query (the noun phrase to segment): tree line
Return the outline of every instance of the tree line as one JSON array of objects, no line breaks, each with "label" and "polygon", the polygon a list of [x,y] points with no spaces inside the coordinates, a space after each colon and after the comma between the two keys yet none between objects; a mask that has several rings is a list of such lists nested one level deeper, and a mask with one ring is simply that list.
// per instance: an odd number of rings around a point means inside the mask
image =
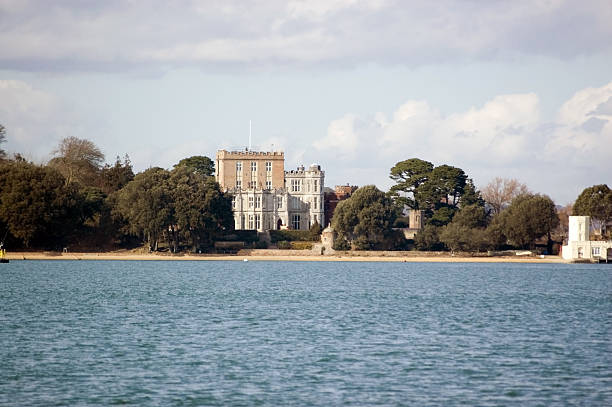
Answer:
[{"label": "tree line", "polygon": [[337,233],[335,248],[340,250],[355,249],[406,249],[406,240],[399,235],[398,227],[406,226],[405,214],[407,209],[423,211],[424,226],[414,237],[414,248],[421,250],[481,251],[513,248],[518,249],[534,249],[537,241],[544,241],[547,253],[553,253],[553,243],[561,244],[567,233],[567,215],[590,215],[600,227],[603,238],[610,237],[605,230],[605,225],[612,221],[612,192],[605,184],[587,188],[581,193],[573,207],[558,209],[551,198],[545,195],[531,192],[525,185],[514,179],[495,178],[480,191],[462,169],[447,165],[434,166],[431,162],[415,158],[396,163],[390,170],[390,178],[396,182],[386,194],[372,185],[360,188],[348,199],[339,203],[333,218],[332,225]]},{"label": "tree line", "polygon": [[[196,251],[211,247],[217,235],[233,227],[231,197],[224,193],[214,179],[214,163],[209,157],[195,156],[181,160],[170,170],[156,167],[134,174],[129,157],[117,158],[113,164],[104,163],[105,156],[96,145],[88,140],[70,137],[63,139],[53,153],[53,157],[46,165],[37,165],[16,154],[10,158],[0,149],[0,237],[9,247],[60,250],[67,247],[89,249],[96,248],[107,250],[118,246],[129,247],[144,244],[151,250],[157,250],[161,242],[173,251],[186,250]],[[0,132],[0,143],[6,139],[3,126]]]}]

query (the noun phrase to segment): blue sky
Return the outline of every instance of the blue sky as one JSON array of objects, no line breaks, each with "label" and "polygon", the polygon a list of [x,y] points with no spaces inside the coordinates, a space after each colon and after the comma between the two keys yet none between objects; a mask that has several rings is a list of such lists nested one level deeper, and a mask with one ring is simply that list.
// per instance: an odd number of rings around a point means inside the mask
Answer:
[{"label": "blue sky", "polygon": [[571,202],[583,188],[599,183],[612,184],[612,23],[611,1],[461,1],[323,0],[299,1],[58,1],[0,0],[0,121],[7,129],[6,151],[22,153],[36,162],[45,162],[61,139],[70,136],[91,139],[112,162],[115,156],[129,154],[137,171],[152,166],[170,167],[184,157],[203,154],[213,157],[217,149],[246,146],[251,119],[254,145],[286,152],[286,168],[317,162],[326,170],[326,184],[375,184],[384,190],[390,186],[389,169],[397,161],[414,157],[461,167],[481,187],[497,176],[518,178],[534,191],[550,195],[559,205]]}]

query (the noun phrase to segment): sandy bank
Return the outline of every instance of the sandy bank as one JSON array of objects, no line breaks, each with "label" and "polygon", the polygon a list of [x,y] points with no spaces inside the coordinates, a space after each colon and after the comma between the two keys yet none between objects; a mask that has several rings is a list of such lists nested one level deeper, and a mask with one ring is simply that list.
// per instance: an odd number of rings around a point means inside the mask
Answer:
[{"label": "sandy bank", "polygon": [[272,250],[252,251],[231,255],[191,254],[145,253],[123,252],[89,253],[30,252],[19,252],[7,253],[7,259],[12,260],[103,260],[162,261],[242,261],[246,259],[250,261],[341,261],[364,262],[453,262],[496,263],[502,262],[511,263],[566,263],[560,256],[528,257],[511,256],[489,257],[453,256],[448,253],[405,252],[392,255],[378,255],[374,252],[362,252],[347,254],[341,254],[321,256],[312,254],[308,251],[299,254],[293,253],[283,254],[282,251]]}]

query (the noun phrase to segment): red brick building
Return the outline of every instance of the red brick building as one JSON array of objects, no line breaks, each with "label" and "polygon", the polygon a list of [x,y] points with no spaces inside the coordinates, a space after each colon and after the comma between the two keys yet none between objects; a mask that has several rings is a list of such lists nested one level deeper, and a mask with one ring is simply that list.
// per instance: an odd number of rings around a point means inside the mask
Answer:
[{"label": "red brick building", "polygon": [[352,195],[354,191],[358,189],[358,186],[353,186],[346,184],[348,185],[339,185],[335,186],[335,190],[331,190],[330,188],[326,188],[326,190],[324,193],[324,201],[325,219],[328,226],[331,222],[336,207],[339,202],[348,198]]}]

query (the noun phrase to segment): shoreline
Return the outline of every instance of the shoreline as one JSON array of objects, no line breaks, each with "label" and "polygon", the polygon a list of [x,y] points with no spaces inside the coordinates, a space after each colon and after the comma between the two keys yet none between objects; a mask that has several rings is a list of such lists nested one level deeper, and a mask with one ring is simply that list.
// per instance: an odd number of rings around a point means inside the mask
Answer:
[{"label": "shoreline", "polygon": [[212,254],[180,254],[156,253],[108,252],[99,253],[87,252],[64,253],[56,252],[15,252],[5,254],[8,260],[71,260],[137,261],[259,261],[324,261],[335,262],[339,261],[350,262],[424,262],[473,263],[549,263],[567,264],[571,263],[558,256],[545,256],[541,257],[529,256],[490,256],[474,257],[462,255],[417,253],[412,255],[376,255],[371,252],[365,253],[360,253],[324,255],[316,255],[308,253],[300,254],[264,253]]}]

